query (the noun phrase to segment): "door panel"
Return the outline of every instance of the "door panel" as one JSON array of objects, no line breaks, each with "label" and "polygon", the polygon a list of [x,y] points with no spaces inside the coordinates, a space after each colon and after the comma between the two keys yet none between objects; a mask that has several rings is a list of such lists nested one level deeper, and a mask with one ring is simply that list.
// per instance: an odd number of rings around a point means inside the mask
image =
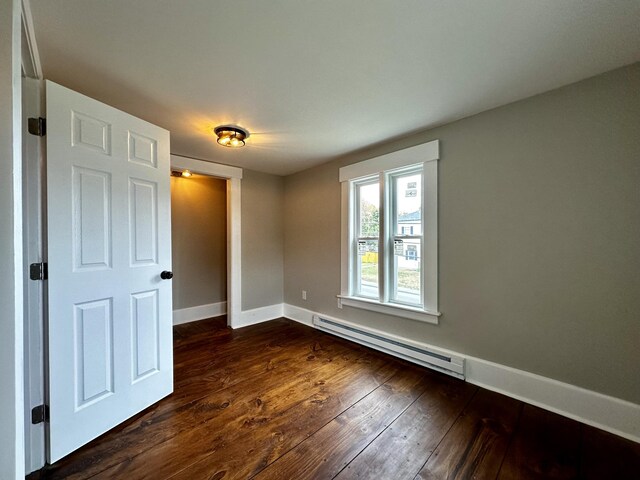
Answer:
[{"label": "door panel", "polygon": [[74,259],[74,270],[90,269],[95,270],[111,268],[111,177],[110,173],[72,166],[72,194],[73,208],[72,227],[74,231],[73,253]]},{"label": "door panel", "polygon": [[101,300],[74,305],[75,356],[75,370],[76,409],[82,408],[101,399],[106,396],[113,394],[113,331],[112,298]]},{"label": "door panel", "polygon": [[157,144],[156,140],[138,134],[133,132],[129,132],[129,161],[153,168],[157,168]]},{"label": "door panel", "polygon": [[132,379],[134,383],[151,375],[159,371],[159,361],[158,357],[159,349],[159,339],[158,335],[159,327],[158,302],[158,290],[136,293],[131,296],[132,300],[132,316],[133,338],[132,370],[133,374]]},{"label": "door panel", "polygon": [[157,187],[156,183],[137,179],[130,179],[129,192],[130,215],[129,219],[131,223],[130,227],[131,237],[131,266],[149,265],[153,265],[157,264],[157,258],[156,253],[157,249],[158,237],[156,217],[157,217]]},{"label": "door panel", "polygon": [[72,137],[72,146],[84,148],[108,155],[111,155],[111,124],[76,111],[71,110],[71,120],[73,124]]},{"label": "door panel", "polygon": [[49,429],[49,462],[55,461],[169,394],[173,390],[171,282],[160,278],[160,271],[171,269],[170,246],[169,135],[167,131],[51,82],[47,82],[47,172],[48,258],[49,269],[48,362],[50,420]]}]

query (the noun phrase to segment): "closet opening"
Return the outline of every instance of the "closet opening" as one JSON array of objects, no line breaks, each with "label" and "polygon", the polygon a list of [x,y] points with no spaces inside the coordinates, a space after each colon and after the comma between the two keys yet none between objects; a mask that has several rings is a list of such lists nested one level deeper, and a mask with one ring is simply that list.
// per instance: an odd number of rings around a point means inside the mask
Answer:
[{"label": "closet opening", "polygon": [[173,290],[174,325],[214,317],[226,315],[227,310],[227,180],[219,177],[194,173],[189,176],[182,176],[180,171],[175,171],[171,177],[171,211]]},{"label": "closet opening", "polygon": [[[227,325],[233,328],[239,328],[242,302],[241,269],[241,191],[242,169],[172,154],[171,159],[171,190],[173,298],[173,325],[226,315]],[[189,170],[190,176],[184,175],[185,170]]]}]

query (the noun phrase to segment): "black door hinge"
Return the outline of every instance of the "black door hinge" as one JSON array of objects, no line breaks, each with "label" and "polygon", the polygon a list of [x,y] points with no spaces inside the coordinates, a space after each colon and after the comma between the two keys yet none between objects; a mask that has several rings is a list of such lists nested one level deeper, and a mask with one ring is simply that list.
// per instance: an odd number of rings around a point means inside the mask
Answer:
[{"label": "black door hinge", "polygon": [[49,409],[48,405],[41,404],[37,406],[32,409],[31,414],[31,422],[33,425],[49,421]]},{"label": "black door hinge", "polygon": [[28,118],[28,131],[30,134],[42,137],[46,135],[46,119],[41,117],[36,118]]},{"label": "black door hinge", "polygon": [[30,263],[29,274],[31,280],[46,280],[48,277],[48,270],[47,263],[35,263],[31,264]]}]

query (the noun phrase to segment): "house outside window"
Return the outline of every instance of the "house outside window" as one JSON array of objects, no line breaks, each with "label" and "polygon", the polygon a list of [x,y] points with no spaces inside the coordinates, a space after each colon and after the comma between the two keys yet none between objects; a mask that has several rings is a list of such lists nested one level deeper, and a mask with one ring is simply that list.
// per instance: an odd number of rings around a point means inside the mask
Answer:
[{"label": "house outside window", "polygon": [[436,323],[439,315],[437,304],[437,180],[438,141],[428,143],[341,168],[339,177],[342,184],[342,282],[338,305],[367,309],[398,316]]}]

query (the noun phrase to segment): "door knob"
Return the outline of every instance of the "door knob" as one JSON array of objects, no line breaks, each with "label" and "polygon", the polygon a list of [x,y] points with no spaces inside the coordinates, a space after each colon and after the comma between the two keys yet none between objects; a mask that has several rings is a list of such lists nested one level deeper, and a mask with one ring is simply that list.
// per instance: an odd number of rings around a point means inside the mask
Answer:
[{"label": "door knob", "polygon": [[170,279],[173,277],[173,273],[170,271],[162,271],[160,275],[161,279],[166,280]]}]

